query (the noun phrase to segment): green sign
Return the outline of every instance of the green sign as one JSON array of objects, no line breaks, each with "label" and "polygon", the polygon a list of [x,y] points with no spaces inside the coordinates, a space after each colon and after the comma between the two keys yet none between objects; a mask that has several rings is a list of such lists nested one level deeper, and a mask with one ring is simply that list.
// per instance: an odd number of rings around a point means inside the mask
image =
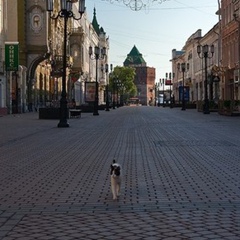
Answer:
[{"label": "green sign", "polygon": [[18,42],[5,42],[5,63],[6,71],[18,71],[19,61],[19,46]]}]

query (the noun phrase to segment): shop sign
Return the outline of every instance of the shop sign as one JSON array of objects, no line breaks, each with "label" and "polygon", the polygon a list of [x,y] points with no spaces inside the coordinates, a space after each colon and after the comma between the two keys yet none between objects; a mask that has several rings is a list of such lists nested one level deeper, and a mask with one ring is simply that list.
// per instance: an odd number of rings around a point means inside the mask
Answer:
[{"label": "shop sign", "polygon": [[166,80],[165,83],[165,85],[172,85],[172,81],[170,80]]},{"label": "shop sign", "polygon": [[5,42],[5,67],[6,71],[18,71],[19,61],[19,43],[17,42]]}]

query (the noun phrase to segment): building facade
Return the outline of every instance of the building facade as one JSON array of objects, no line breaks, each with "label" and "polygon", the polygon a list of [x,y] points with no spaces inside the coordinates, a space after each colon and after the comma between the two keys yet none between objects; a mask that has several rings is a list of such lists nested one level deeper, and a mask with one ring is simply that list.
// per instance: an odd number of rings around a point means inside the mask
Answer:
[{"label": "building facade", "polygon": [[0,0],[0,115],[2,115],[7,114],[6,101],[6,78],[4,72],[4,57],[5,49],[4,38],[5,34],[4,21],[4,4],[3,0]]},{"label": "building facade", "polygon": [[1,9],[0,14],[1,23],[0,24],[1,27],[0,40],[1,57],[0,62],[0,114],[15,113],[21,112],[26,104],[25,98],[26,84],[25,80],[26,76],[26,68],[22,58],[23,54],[19,54],[19,66],[13,71],[8,71],[5,67],[6,60],[5,57],[5,50],[6,44],[11,46],[15,45],[19,45],[19,53],[21,53],[25,50],[20,46],[21,39],[22,41],[21,26],[22,21],[18,21],[18,18],[21,18],[22,5],[16,4],[16,1],[12,0],[1,0],[0,5]]},{"label": "building facade", "polygon": [[240,46],[239,48],[240,40],[240,0],[222,0],[221,5],[221,10],[222,22],[221,20],[222,28],[222,53],[223,57],[222,59],[223,73],[224,89],[222,90],[223,100],[240,100],[239,86],[240,82],[239,80],[240,62]]},{"label": "building facade", "polygon": [[217,103],[219,101],[236,101],[240,100],[240,0],[221,0],[219,6],[217,13],[219,16],[219,22],[202,37],[200,29],[190,36],[183,48],[179,51],[174,49],[172,52],[172,71],[174,72],[173,87],[173,91],[176,101],[182,101],[179,98],[179,88],[182,84],[182,80],[183,74],[177,69],[178,63],[184,62],[189,63],[189,68],[184,75],[186,87],[189,87],[189,99],[191,102],[195,102],[203,100],[205,96],[204,86],[205,76],[205,62],[204,58],[199,58],[196,49],[199,44],[203,46],[205,45],[214,46],[214,54],[207,59],[207,92],[209,99]]},{"label": "building facade", "polygon": [[[0,25],[1,29],[0,40],[0,48],[1,52],[0,65],[0,114],[20,113],[38,110],[39,107],[47,107],[49,106],[58,107],[61,96],[62,85],[63,49],[63,41],[64,19],[61,17],[55,18],[60,10],[60,1],[54,1],[54,8],[51,17],[46,8],[46,1],[38,0],[33,1],[29,0],[0,0]],[[73,99],[77,99],[76,103],[79,105],[84,103],[84,86],[86,81],[96,81],[96,80],[96,76],[100,76],[101,70],[101,65],[107,62],[107,56],[97,66],[95,61],[91,60],[89,54],[89,47],[99,46],[101,48],[106,47],[107,52],[109,47],[108,40],[104,31],[97,32],[93,25],[87,18],[87,13],[84,13],[81,19],[77,20],[69,18],[67,24],[67,66],[66,70],[67,88],[67,98],[69,102]],[[14,42],[19,44],[19,65],[17,71],[5,71],[4,47],[6,42]],[[98,81],[100,82],[99,87],[100,92],[99,96],[100,102],[104,102],[103,96],[103,92],[106,81],[106,73]],[[77,1],[74,1],[72,10],[75,15],[79,17]],[[96,12],[94,9],[94,19],[96,19]]]},{"label": "building facade", "polygon": [[[61,97],[62,82],[63,44],[63,18],[51,19],[46,8],[46,1],[38,0],[0,0],[0,114],[22,113],[51,105],[57,105]],[[221,0],[221,5],[218,12],[220,20],[203,37],[199,29],[189,37],[181,50],[172,50],[173,95],[176,101],[180,101],[179,87],[183,86],[183,77],[189,92],[189,101],[194,102],[202,101],[205,96],[205,69],[207,69],[207,88],[209,99],[216,102],[220,100],[240,100],[240,0]],[[75,99],[78,106],[84,103],[85,82],[95,82],[97,77],[99,84],[99,104],[104,103],[104,89],[106,84],[107,74],[102,68],[108,61],[108,53],[104,59],[96,61],[89,56],[89,47],[97,46],[109,50],[109,42],[103,28],[99,26],[96,15],[96,9],[94,9],[91,23],[86,13],[78,20],[69,19],[67,29],[68,34],[67,43],[67,94],[68,100]],[[135,45],[122,65],[134,67],[136,71],[135,83],[138,91],[137,96],[143,105],[153,104],[154,97],[155,68],[149,67],[138,50]],[[5,43],[17,43],[19,47],[19,64],[16,71],[5,71]],[[214,54],[207,61],[207,67],[203,59],[197,54],[197,46],[214,45]],[[189,69],[183,74],[178,68],[179,63],[189,64]],[[60,9],[60,1],[54,1],[54,8],[53,15],[56,16]],[[77,2],[73,4],[73,13],[78,15]]]},{"label": "building facade", "polygon": [[[174,97],[176,102],[181,102],[181,97],[180,90],[183,85],[183,81],[187,92],[187,97],[189,102],[195,102],[202,101],[205,97],[205,81],[207,81],[208,88],[207,93],[211,101],[218,101],[221,97],[221,91],[220,91],[222,84],[220,81],[220,76],[219,72],[214,71],[219,64],[219,60],[221,57],[219,54],[219,36],[220,30],[218,22],[208,33],[203,36],[202,35],[201,29],[198,30],[189,37],[186,42],[182,49],[178,51],[175,49],[172,50],[172,60],[173,82],[173,88],[172,88]],[[205,45],[209,45],[209,52],[205,62],[203,51],[199,55],[196,48],[199,46],[203,47]],[[185,63],[185,67],[184,71],[179,67],[183,63]],[[211,53],[210,51],[212,45],[215,52]],[[206,70],[207,72],[207,80],[206,77]]]}]

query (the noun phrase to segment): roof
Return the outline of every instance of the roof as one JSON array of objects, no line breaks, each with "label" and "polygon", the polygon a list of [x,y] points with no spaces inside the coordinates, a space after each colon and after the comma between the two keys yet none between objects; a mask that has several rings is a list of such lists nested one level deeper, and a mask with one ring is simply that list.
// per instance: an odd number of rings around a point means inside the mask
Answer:
[{"label": "roof", "polygon": [[103,28],[101,27],[100,29],[100,25],[98,23],[96,15],[96,9],[94,6],[94,11],[92,23],[93,27],[95,31],[98,35],[101,33],[105,33]]},{"label": "roof", "polygon": [[143,57],[142,58],[142,54],[139,51],[135,45],[134,45],[132,49],[128,55],[127,56],[127,57],[124,62],[124,66],[135,65],[139,65],[146,64],[146,63]]}]

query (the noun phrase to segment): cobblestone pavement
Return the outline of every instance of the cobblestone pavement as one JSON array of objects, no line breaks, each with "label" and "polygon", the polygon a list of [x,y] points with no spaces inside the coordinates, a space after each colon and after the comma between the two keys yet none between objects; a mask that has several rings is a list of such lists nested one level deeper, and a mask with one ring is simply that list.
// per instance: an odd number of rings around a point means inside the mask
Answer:
[{"label": "cobblestone pavement", "polygon": [[[30,113],[0,117],[0,239],[8,240],[87,239],[131,239],[145,239],[149,240],[162,239],[202,239],[240,239],[240,118],[220,116],[216,113],[205,115],[194,110],[182,111],[178,108],[136,107],[123,107],[109,112],[101,111],[99,116],[94,116],[90,113],[83,113],[81,119],[69,119],[70,128],[57,128],[57,120],[39,120],[36,113]],[[110,190],[109,167],[114,157],[123,166],[124,172],[121,195],[119,201],[113,201]]]}]

